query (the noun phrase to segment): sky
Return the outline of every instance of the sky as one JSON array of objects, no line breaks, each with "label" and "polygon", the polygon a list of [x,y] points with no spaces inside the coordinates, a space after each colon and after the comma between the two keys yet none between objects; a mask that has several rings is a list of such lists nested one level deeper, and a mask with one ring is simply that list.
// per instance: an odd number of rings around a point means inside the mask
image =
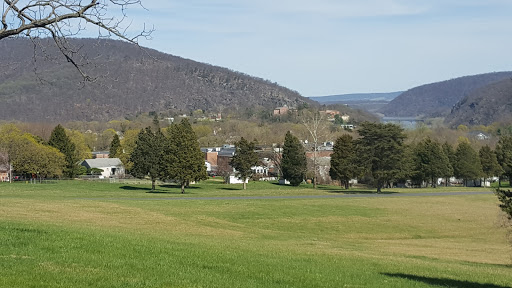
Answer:
[{"label": "sky", "polygon": [[131,24],[127,33],[134,33],[144,25],[155,28],[151,40],[139,40],[141,45],[166,53],[201,62],[224,67],[275,82],[298,92],[304,96],[319,96],[354,93],[394,92],[406,90],[420,85],[464,76],[490,72],[512,70],[512,6],[512,0],[387,0],[221,0],[142,0],[143,7],[131,7],[126,11]]}]

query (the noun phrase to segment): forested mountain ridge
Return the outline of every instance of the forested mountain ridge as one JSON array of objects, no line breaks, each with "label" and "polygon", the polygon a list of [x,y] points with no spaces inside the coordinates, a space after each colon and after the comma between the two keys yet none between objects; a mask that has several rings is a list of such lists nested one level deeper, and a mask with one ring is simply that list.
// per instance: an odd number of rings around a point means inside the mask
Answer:
[{"label": "forested mountain ridge", "polygon": [[490,125],[495,122],[505,122],[512,121],[512,78],[507,79],[487,85],[474,91],[459,102],[454,106],[450,114],[446,117],[445,122],[453,127],[457,126],[461,124],[472,126],[479,125]]},{"label": "forested mountain ridge", "polygon": [[451,110],[457,103],[477,89],[504,79],[512,77],[512,72],[496,72],[471,76],[466,76],[449,80],[424,85],[410,89],[397,97],[379,111],[386,116],[399,117],[424,117],[428,118],[439,117],[444,117],[450,114]]},{"label": "forested mountain ridge", "polygon": [[80,83],[82,79],[77,70],[53,47],[50,40],[44,47],[45,54],[28,39],[5,39],[0,42],[0,88],[0,120],[39,121],[90,121],[94,120],[105,121],[152,111],[173,111],[186,112],[198,109],[215,112],[258,107],[268,109],[283,105],[296,106],[302,103],[315,103],[296,92],[265,80],[227,69],[166,54],[151,49],[141,48],[121,41],[90,39],[74,39],[70,40],[80,54],[85,56],[83,69],[97,79],[92,83]]}]

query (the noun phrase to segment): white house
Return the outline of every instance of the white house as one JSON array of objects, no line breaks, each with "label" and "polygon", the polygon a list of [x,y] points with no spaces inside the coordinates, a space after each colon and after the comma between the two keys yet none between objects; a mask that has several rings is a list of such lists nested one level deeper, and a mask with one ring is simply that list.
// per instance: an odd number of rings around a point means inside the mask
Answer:
[{"label": "white house", "polygon": [[102,177],[114,177],[123,176],[125,172],[123,164],[119,158],[99,158],[95,159],[86,159],[80,164],[88,169],[96,168],[104,171],[100,173]]}]

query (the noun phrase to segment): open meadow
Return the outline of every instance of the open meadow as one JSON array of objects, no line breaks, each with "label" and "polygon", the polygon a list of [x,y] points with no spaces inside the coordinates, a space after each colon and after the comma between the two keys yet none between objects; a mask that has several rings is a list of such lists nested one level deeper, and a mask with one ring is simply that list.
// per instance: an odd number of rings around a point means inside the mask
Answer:
[{"label": "open meadow", "polygon": [[[147,184],[101,183],[82,181],[64,181],[48,184],[0,183],[0,287],[448,287],[503,288],[512,286],[512,252],[496,196],[482,193],[490,190],[482,188],[386,189],[376,198],[372,191],[360,190],[345,191],[339,187],[323,186],[314,191],[309,185],[296,188],[267,183],[249,183],[246,191],[241,190],[241,185],[228,186],[217,180],[210,180],[190,187],[185,195],[179,194],[179,187],[164,186],[151,193]],[[440,195],[436,192],[476,192],[456,195]],[[337,197],[343,194],[369,197]]]}]

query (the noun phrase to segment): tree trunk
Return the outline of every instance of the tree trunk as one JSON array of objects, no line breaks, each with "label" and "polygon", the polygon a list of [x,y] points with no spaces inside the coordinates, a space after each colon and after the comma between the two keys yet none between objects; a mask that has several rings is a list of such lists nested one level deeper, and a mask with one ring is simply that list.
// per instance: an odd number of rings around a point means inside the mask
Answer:
[{"label": "tree trunk", "polygon": [[185,187],[186,183],[184,182],[182,182],[181,187],[181,194],[184,194],[185,192]]},{"label": "tree trunk", "polygon": [[349,181],[345,181],[344,185],[345,183],[345,189],[348,190],[349,188]]},{"label": "tree trunk", "polygon": [[156,179],[152,179],[152,191],[155,191],[156,187],[155,183],[156,181]]},{"label": "tree trunk", "polygon": [[12,183],[12,166],[10,161],[8,161],[9,169],[9,183]]},{"label": "tree trunk", "polygon": [[245,178],[243,181],[243,190],[246,190],[247,188],[247,183],[245,182]]},{"label": "tree trunk", "polygon": [[316,189],[317,187],[317,143],[316,140],[314,144],[313,163],[314,172],[313,183],[313,188]]}]

